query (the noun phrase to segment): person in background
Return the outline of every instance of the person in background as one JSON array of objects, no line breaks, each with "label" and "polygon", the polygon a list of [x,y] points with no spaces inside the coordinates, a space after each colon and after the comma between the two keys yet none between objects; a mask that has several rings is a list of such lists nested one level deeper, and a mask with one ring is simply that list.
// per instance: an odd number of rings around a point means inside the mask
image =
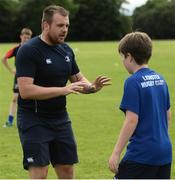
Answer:
[{"label": "person in background", "polygon": [[[167,84],[164,78],[156,72],[148,67],[148,62],[152,54],[152,41],[146,33],[140,32],[134,32],[128,34],[122,38],[119,44],[119,52],[121,56],[123,64],[127,71],[132,75],[126,79],[124,86],[124,94],[119,108],[125,113],[125,120],[117,141],[111,156],[109,159],[109,167],[112,172],[115,173],[115,179],[170,179],[172,156],[172,147],[168,131],[168,127],[170,120],[170,98]],[[121,153],[127,144],[126,153],[119,164]]]},{"label": "person in background", "polygon": [[[78,162],[76,142],[74,137],[70,119],[66,107],[66,96],[73,93],[77,94],[82,93],[88,94],[97,92],[105,86],[110,84],[110,78],[103,76],[97,77],[94,82],[90,83],[79,70],[73,51],[64,41],[67,35],[69,26],[69,12],[61,6],[52,5],[45,8],[43,12],[42,23],[42,34],[31,39],[21,47],[17,55],[17,77],[20,94],[18,101],[18,110],[17,117],[18,129],[23,151],[23,167],[29,171],[29,177],[32,179],[46,179],[50,162],[55,170],[57,176],[61,179],[70,179],[74,178],[74,164]],[[67,83],[69,79],[70,84]]]},{"label": "person in background", "polygon": [[9,72],[14,75],[13,93],[13,97],[11,103],[10,102],[9,114],[7,119],[3,127],[11,127],[13,124],[14,118],[16,113],[17,101],[19,91],[18,89],[16,73],[16,69],[15,69],[9,65],[8,60],[9,59],[13,57],[14,57],[15,61],[15,67],[16,65],[16,58],[17,52],[21,45],[31,38],[32,34],[32,33],[31,29],[27,28],[23,28],[21,31],[20,36],[20,40],[21,40],[20,44],[14,47],[8,51],[2,59],[2,62]]}]

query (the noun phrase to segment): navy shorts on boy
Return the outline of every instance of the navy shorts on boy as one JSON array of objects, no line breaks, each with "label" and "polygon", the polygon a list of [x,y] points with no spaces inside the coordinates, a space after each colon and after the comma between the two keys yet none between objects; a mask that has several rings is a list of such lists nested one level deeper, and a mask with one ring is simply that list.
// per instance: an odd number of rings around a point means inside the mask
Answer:
[{"label": "navy shorts on boy", "polygon": [[47,125],[47,121],[52,121],[45,117],[39,116],[34,112],[29,111],[19,108],[18,111],[18,129],[23,151],[23,165],[24,169],[28,169],[30,165],[31,166],[45,166],[51,163],[54,167],[55,164],[73,164],[78,162],[77,148],[73,133],[72,131],[71,122],[66,112],[61,114],[57,117],[51,119],[56,122],[58,117],[60,122],[64,122],[64,124],[59,126],[59,128],[56,126],[49,126],[49,122]]},{"label": "navy shorts on boy", "polygon": [[119,170],[117,174],[115,175],[114,179],[170,179],[171,169],[171,164],[168,164],[160,166],[155,166],[147,165],[139,163],[137,163],[133,161],[122,161],[119,165]]}]

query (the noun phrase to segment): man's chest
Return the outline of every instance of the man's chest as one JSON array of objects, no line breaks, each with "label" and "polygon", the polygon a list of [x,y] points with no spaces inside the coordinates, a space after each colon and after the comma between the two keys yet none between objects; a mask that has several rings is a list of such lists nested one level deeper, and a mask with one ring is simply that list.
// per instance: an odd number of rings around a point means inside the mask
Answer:
[{"label": "man's chest", "polygon": [[56,50],[50,50],[52,51],[47,51],[42,53],[39,62],[38,60],[37,71],[38,73],[43,76],[51,78],[56,77],[65,76],[67,77],[71,75],[72,69],[72,64],[73,60],[71,54],[64,52],[60,52]]}]

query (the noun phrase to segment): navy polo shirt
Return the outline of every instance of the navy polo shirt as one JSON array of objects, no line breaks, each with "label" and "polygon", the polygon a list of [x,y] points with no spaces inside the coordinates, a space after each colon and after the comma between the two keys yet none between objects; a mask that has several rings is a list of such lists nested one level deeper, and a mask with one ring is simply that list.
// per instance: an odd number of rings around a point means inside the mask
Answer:
[{"label": "navy polo shirt", "polygon": [[[42,41],[39,37],[35,37],[25,43],[19,50],[17,54],[16,62],[17,72],[17,77],[30,77],[34,79],[34,84],[44,87],[62,87],[66,86],[66,84],[70,76],[78,73],[79,69],[76,63],[75,59],[74,54],[71,48],[65,43],[64,44],[51,46]],[[18,104],[19,108],[23,108],[37,112],[39,115],[47,117],[47,116],[51,116],[55,117],[59,114],[66,111],[66,96],[61,96],[44,100],[23,100],[19,95]]]},{"label": "navy polo shirt", "polygon": [[171,163],[172,159],[172,149],[171,144],[168,133],[167,111],[170,107],[170,102],[168,88],[166,83],[163,77],[154,71],[148,68],[144,68],[139,70],[131,76],[125,81],[124,90],[124,94],[121,102],[120,109],[125,112],[128,110],[137,114],[139,119],[137,126],[128,144],[126,153],[123,160],[129,160],[134,161],[140,163],[151,165],[162,165],[166,164]]}]

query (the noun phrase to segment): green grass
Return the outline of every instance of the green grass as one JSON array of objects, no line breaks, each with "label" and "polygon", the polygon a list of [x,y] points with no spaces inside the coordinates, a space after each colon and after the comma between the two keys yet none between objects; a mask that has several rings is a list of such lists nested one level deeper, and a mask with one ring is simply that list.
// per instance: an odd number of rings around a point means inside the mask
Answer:
[{"label": "green grass", "polygon": [[[75,134],[78,146],[79,159],[80,163],[75,166],[76,178],[83,179],[89,178],[96,179],[106,179],[112,178],[113,174],[108,169],[107,163],[117,138],[124,119],[123,113],[118,110],[123,91],[123,85],[124,81],[129,75],[123,67],[117,52],[117,42],[102,42],[82,43],[70,43],[74,50],[75,50],[76,58],[82,73],[90,80],[94,80],[97,75],[106,75],[112,78],[112,86],[107,87],[97,94],[85,95],[68,95],[68,108]],[[14,178],[28,178],[28,173],[22,169],[22,153],[17,131],[16,125],[11,128],[2,128],[8,113],[9,103],[12,96],[12,91],[13,77],[1,64],[0,69],[0,117],[0,179]],[[175,64],[173,61],[175,58],[175,41],[154,41],[153,50],[153,55],[150,62],[150,67],[161,73],[166,78],[169,88],[171,97],[172,117],[172,123],[170,129],[170,134],[173,145],[173,156],[174,158],[175,134],[175,125],[174,121],[175,113],[175,92],[175,83],[173,79],[175,78]],[[1,44],[0,55],[1,57],[14,44]],[[54,171],[50,166],[48,178],[56,178]],[[172,178],[175,178],[175,163],[173,159],[172,172]],[[14,60],[9,60],[12,65]]]}]

